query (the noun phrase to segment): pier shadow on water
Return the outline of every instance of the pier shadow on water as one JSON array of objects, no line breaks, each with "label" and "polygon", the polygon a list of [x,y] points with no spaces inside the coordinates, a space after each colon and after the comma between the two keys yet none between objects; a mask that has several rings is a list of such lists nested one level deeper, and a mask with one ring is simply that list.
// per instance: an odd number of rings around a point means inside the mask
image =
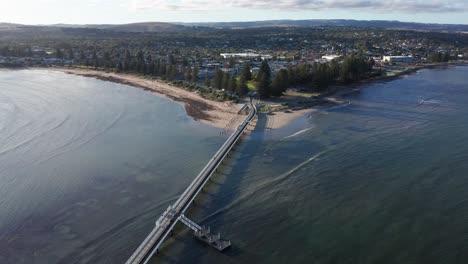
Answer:
[{"label": "pier shadow on water", "polygon": [[166,241],[161,250],[160,254],[154,257],[150,263],[210,263],[210,259],[222,259],[222,263],[236,263],[236,256],[250,254],[249,259],[254,260],[259,257],[254,256],[242,249],[240,245],[242,241],[231,239],[237,236],[230,230],[230,223],[235,223],[237,220],[229,217],[229,211],[236,207],[236,203],[240,194],[242,183],[249,175],[249,169],[254,161],[255,154],[262,146],[264,142],[266,133],[267,117],[263,114],[259,114],[256,124],[254,129],[243,136],[242,140],[235,146],[229,156],[224,162],[218,173],[214,175],[203,190],[198,196],[194,204],[188,211],[187,216],[202,226],[210,226],[213,233],[220,233],[223,239],[231,240],[232,246],[223,252],[219,252],[213,248],[202,243],[193,238],[191,230],[179,223],[174,232],[174,237]]}]

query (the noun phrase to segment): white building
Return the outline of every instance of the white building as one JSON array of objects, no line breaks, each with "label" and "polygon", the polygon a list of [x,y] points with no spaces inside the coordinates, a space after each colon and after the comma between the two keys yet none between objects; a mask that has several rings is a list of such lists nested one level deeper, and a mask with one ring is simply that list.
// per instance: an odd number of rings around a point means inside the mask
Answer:
[{"label": "white building", "polygon": [[413,56],[383,56],[382,62],[388,62],[392,63],[397,62],[409,63],[414,61],[414,60]]},{"label": "white building", "polygon": [[321,59],[328,61],[332,61],[332,60],[340,58],[340,56],[338,55],[326,55],[321,57],[323,58]]},{"label": "white building", "polygon": [[225,59],[230,58],[257,58],[259,57],[263,59],[263,60],[267,59],[271,59],[273,57],[270,55],[261,54],[251,53],[221,53],[223,54],[219,54]]}]

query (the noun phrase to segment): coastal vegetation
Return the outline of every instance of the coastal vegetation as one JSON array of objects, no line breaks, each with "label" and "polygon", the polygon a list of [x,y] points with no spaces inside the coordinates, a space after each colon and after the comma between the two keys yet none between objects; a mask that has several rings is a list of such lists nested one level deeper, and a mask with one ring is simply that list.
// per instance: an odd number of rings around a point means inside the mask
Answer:
[{"label": "coastal vegetation", "polygon": [[[203,27],[188,28],[181,26],[160,25],[165,29],[156,33],[157,26],[148,31],[129,30],[133,27],[97,28],[75,28],[19,27],[11,30],[0,28],[0,65],[11,67],[18,66],[60,66],[108,71],[133,74],[163,81],[187,90],[196,92],[206,98],[218,101],[235,101],[254,90],[260,98],[280,97],[291,87],[310,93],[321,93],[329,91],[329,87],[337,84],[344,85],[379,76],[418,64],[447,62],[468,57],[468,35],[459,33],[427,32],[346,26],[213,28]],[[384,55],[410,56],[413,62],[405,64],[377,61]],[[257,57],[222,57],[223,52],[257,52]],[[333,54],[333,59],[322,59],[322,56]],[[268,54],[267,59],[259,54]]]}]

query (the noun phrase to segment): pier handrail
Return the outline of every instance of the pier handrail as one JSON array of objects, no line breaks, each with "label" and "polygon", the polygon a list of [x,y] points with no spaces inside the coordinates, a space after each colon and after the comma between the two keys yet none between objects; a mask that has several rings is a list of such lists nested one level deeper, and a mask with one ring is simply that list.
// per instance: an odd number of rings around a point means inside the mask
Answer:
[{"label": "pier handrail", "polygon": [[257,114],[257,108],[251,99],[248,106],[249,110],[249,114],[245,119],[228,138],[193,181],[190,184],[170,209],[170,212],[164,213],[158,220],[159,225],[156,226],[139,246],[126,262],[126,264],[146,264],[158,249],[175,225],[180,219],[207,182],[220,166],[222,162],[229,153],[245,131],[247,127]]}]

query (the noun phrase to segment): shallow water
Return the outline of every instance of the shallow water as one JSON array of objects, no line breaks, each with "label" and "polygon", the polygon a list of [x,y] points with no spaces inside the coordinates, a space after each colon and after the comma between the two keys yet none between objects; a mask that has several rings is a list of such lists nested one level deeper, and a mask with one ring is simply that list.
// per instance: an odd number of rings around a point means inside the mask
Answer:
[{"label": "shallow water", "polygon": [[[233,242],[233,248],[222,254],[201,245],[182,227],[164,247],[161,255],[154,262],[179,263],[464,263],[468,257],[468,87],[466,82],[467,66],[442,69],[424,70],[406,79],[371,84],[360,92],[347,97],[351,104],[324,110],[307,118],[299,119],[280,131],[262,130],[267,120],[261,115],[255,131],[246,138],[188,215],[202,225],[208,225]],[[0,263],[123,263],[152,227],[156,218],[183,190],[225,139],[218,130],[197,124],[187,116],[180,105],[136,89],[97,80],[44,71],[0,71],[0,247]]]},{"label": "shallow water", "polygon": [[55,72],[38,70],[7,71],[1,70],[0,78],[0,263],[111,263],[122,262],[131,253],[154,223],[154,219],[165,209],[188,184],[196,171],[200,170],[224,140],[215,129],[199,124],[186,115],[182,106],[139,89],[117,84]]},{"label": "shallow water", "polygon": [[[189,239],[189,233],[167,247],[168,254],[157,260],[185,263],[464,263],[468,258],[468,100],[467,66],[423,71],[406,79],[370,84],[360,92],[347,97],[351,104],[326,109],[303,120],[298,120],[283,130],[274,132],[255,131],[249,140],[243,143],[231,164],[227,182],[220,187],[222,192],[208,198],[202,210],[194,211],[194,219],[202,219],[202,223],[222,232],[224,236],[232,240],[234,247],[224,255],[205,249]],[[260,118],[259,127],[266,121]],[[175,250],[182,242],[186,244]]]}]

